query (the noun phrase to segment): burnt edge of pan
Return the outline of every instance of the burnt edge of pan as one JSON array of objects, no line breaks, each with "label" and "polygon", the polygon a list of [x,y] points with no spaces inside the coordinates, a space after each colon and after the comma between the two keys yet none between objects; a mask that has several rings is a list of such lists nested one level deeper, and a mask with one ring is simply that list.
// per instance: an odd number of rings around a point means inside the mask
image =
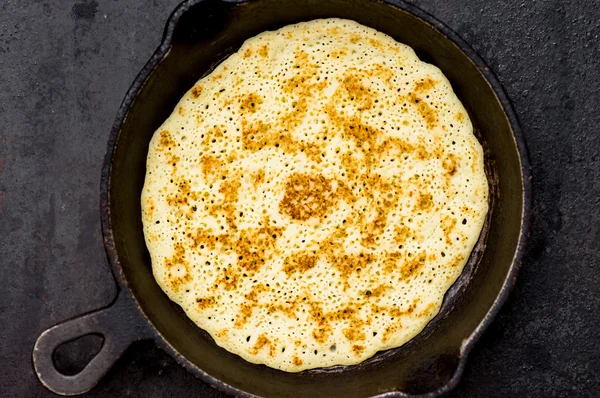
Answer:
[{"label": "burnt edge of pan", "polygon": [[[398,11],[411,14],[440,33],[463,53],[483,75],[502,107],[511,129],[519,156],[523,197],[520,233],[512,264],[499,293],[483,319],[470,335],[461,345],[457,366],[451,379],[439,389],[417,396],[428,398],[439,397],[453,390],[458,384],[463,373],[468,355],[475,344],[496,316],[515,285],[525,246],[530,234],[530,219],[532,208],[531,172],[526,142],[518,118],[506,93],[495,75],[484,60],[459,36],[447,26],[425,11],[402,0],[377,0],[395,7]],[[148,318],[131,291],[116,251],[110,218],[110,195],[112,160],[122,126],[126,119],[131,106],[153,71],[168,54],[172,45],[174,32],[180,19],[190,8],[208,0],[186,0],[177,6],[168,19],[160,45],[136,77],[121,103],[111,130],[104,159],[101,176],[100,199],[101,224],[105,248],[112,272],[117,281],[118,295],[127,296],[133,302],[138,313],[145,319],[158,344],[168,352],[183,367],[213,387],[233,396],[256,397],[255,395],[242,391],[215,378],[187,360],[165,339]],[[479,239],[473,250],[478,255],[471,255],[462,273],[446,294],[440,311],[429,323],[421,333],[409,342],[405,346],[430,333],[432,327],[448,313],[452,306],[453,298],[462,292],[476,268],[485,247],[491,218],[491,210],[487,216]],[[486,160],[486,171],[490,192],[494,192],[497,176]],[[373,396],[379,398],[406,397],[416,397],[396,390]],[[396,348],[375,354],[380,360],[392,354]],[[235,4],[248,2],[253,0],[218,0],[224,3]],[[379,362],[375,357],[363,363]],[[335,371],[335,367],[325,372]],[[492,201],[494,195],[489,195]]]}]

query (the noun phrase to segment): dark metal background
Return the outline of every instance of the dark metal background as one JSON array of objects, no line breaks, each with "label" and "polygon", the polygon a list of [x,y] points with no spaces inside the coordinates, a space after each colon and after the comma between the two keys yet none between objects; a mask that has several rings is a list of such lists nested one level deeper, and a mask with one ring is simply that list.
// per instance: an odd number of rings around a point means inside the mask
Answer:
[{"label": "dark metal background", "polygon": [[[178,0],[111,2],[40,2],[4,0],[0,6],[0,226],[0,246],[3,282],[0,298],[0,352],[4,360],[0,374],[0,389],[4,396],[51,396],[37,381],[31,368],[30,353],[36,335],[58,321],[106,305],[116,293],[103,251],[97,208],[98,178],[107,137],[115,112],[130,82],[159,42],[163,24]],[[472,45],[494,69],[514,103],[528,141],[534,174],[535,210],[532,239],[514,294],[473,352],[456,396],[563,395],[593,396],[600,387],[599,273],[600,239],[600,120],[598,44],[600,5],[594,2],[529,1],[508,6],[496,1],[451,1],[412,1],[446,23]],[[219,396],[149,343],[140,343],[132,348],[89,396],[160,396],[188,394]],[[67,352],[62,359],[76,359],[77,355]]]}]

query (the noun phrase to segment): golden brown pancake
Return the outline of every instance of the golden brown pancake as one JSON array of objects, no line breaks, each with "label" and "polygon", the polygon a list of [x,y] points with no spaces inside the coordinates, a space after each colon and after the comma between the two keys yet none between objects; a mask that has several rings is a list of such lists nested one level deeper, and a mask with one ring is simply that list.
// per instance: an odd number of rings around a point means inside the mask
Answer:
[{"label": "golden brown pancake", "polygon": [[483,164],[483,153],[465,109],[438,68],[420,61],[412,49],[384,34],[349,20],[325,19],[287,26],[277,31],[263,33],[245,42],[242,47],[186,93],[172,114],[156,132],[150,144],[142,200],[144,231],[156,280],[169,297],[181,306],[197,325],[208,332],[220,346],[252,362],[291,372],[318,367],[357,364],[384,349],[400,346],[418,334],[438,312],[445,293],[460,274],[481,231],[488,208],[488,187]]}]

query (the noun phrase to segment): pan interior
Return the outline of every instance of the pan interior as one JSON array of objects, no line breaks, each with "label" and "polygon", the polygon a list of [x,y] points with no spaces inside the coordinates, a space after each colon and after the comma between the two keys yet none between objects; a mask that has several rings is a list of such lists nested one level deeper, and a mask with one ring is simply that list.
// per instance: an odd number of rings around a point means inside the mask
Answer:
[{"label": "pan interior", "polygon": [[[498,295],[511,266],[520,235],[523,197],[521,165],[511,126],[496,95],[482,74],[460,48],[432,26],[419,18],[390,4],[378,1],[257,0],[245,3],[205,1],[191,7],[177,23],[170,52],[153,71],[139,91],[122,126],[113,155],[110,185],[110,217],[119,261],[130,288],[148,319],[169,344],[185,358],[195,373],[205,377],[204,372],[224,384],[256,395],[299,396],[322,396],[331,395],[364,396],[397,390],[413,393],[424,393],[437,389],[450,380],[456,368],[461,346],[481,321]],[[486,171],[490,185],[490,210],[481,236],[462,275],[447,294],[440,313],[417,338],[399,348],[383,352],[357,366],[322,369],[291,374],[252,364],[216,346],[209,336],[190,321],[180,308],[169,300],[154,280],[142,230],[140,196],[143,185],[148,144],[154,132],[169,115],[179,99],[195,82],[236,49],[248,38],[266,30],[273,30],[292,23],[330,17],[351,19],[385,33],[415,49],[420,58],[439,67],[452,84],[455,92],[467,110],[485,151]]]}]

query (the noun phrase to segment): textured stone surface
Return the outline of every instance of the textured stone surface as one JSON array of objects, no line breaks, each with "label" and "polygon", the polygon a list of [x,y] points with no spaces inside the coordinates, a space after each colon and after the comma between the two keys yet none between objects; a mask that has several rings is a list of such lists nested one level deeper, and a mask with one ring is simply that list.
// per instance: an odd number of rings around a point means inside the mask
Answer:
[{"label": "textured stone surface", "polygon": [[[0,353],[3,360],[0,381],[1,396],[52,397],[38,382],[31,367],[31,349],[37,335],[51,324],[108,304],[117,292],[104,255],[98,216],[99,175],[107,137],[117,109],[130,83],[159,43],[163,25],[178,0],[78,1],[26,0],[3,0],[0,5],[0,242],[2,277],[0,296]],[[471,355],[463,380],[453,397],[556,396],[597,396],[600,390],[600,139],[600,120],[600,4],[594,0],[562,1],[412,0],[458,32],[486,59],[505,87],[520,118],[528,141],[534,176],[534,219],[532,237],[515,291]],[[90,397],[125,396],[222,396],[181,368],[176,362],[149,342],[136,343],[91,393]]]}]

